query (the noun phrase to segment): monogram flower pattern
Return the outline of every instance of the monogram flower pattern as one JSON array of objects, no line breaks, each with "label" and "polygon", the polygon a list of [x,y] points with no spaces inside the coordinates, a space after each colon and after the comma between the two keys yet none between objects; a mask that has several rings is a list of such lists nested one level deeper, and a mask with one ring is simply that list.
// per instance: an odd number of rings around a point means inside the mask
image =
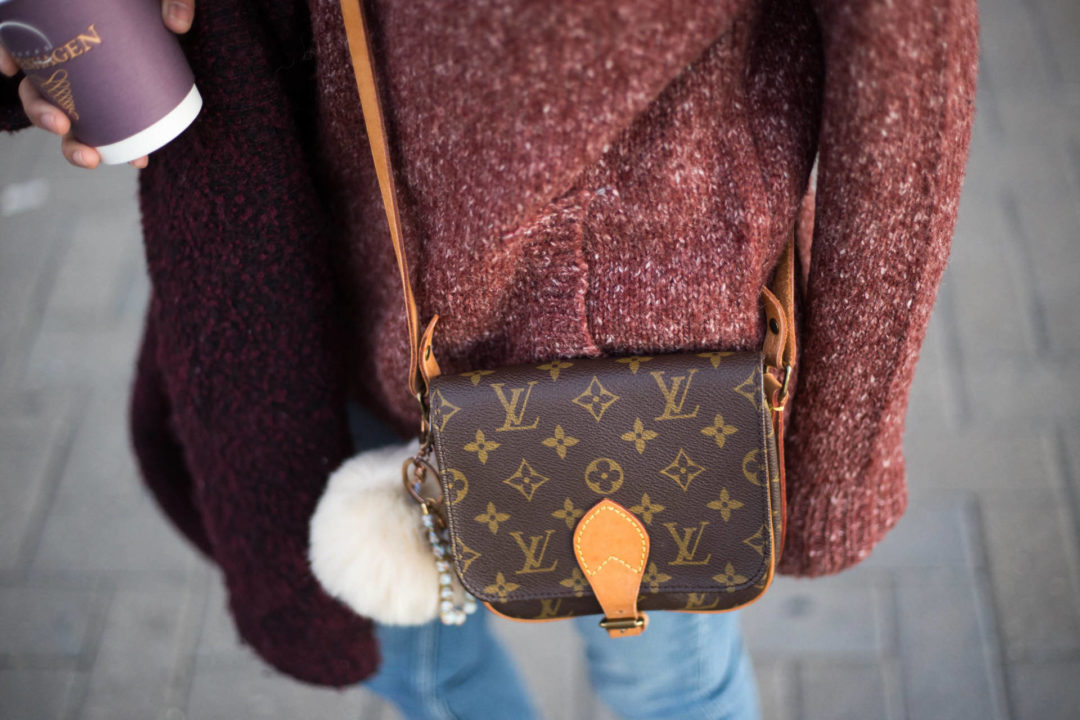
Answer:
[{"label": "monogram flower pattern", "polygon": [[737,432],[737,428],[732,425],[726,424],[722,414],[717,413],[711,426],[701,429],[701,434],[708,436],[713,437],[718,448],[723,448],[726,442],[728,436]]},{"label": "monogram flower pattern", "polygon": [[570,577],[560,580],[559,584],[565,587],[572,589],[576,597],[582,597],[585,591],[588,587],[588,582],[579,568],[574,568]]},{"label": "monogram flower pattern", "polygon": [[654,514],[661,512],[666,508],[662,505],[651,502],[648,493],[643,493],[642,498],[640,503],[629,508],[631,512],[641,517],[644,523],[647,525],[651,524]]},{"label": "monogram flower pattern", "polygon": [[487,524],[488,528],[492,534],[497,534],[500,523],[509,520],[511,515],[507,513],[498,512],[493,502],[488,502],[487,507],[485,512],[478,515],[474,518],[476,522],[483,524]]},{"label": "monogram flower pattern", "polygon": [[553,436],[545,439],[541,441],[544,446],[554,448],[561,459],[565,459],[568,448],[578,444],[579,440],[566,434],[561,425],[555,425]]},{"label": "monogram flower pattern", "polygon": [[578,519],[584,515],[584,510],[575,507],[571,499],[568,496],[565,500],[562,508],[553,512],[552,516],[558,519],[564,520],[568,529],[572,530],[576,524]]},{"label": "monogram flower pattern", "polygon": [[622,440],[634,443],[636,451],[640,454],[644,453],[647,441],[652,440],[658,437],[658,433],[652,430],[645,428],[640,418],[636,418],[634,424],[633,429],[621,435]]},{"label": "monogram flower pattern", "polygon": [[730,497],[727,488],[722,488],[719,499],[709,502],[706,507],[720,512],[722,519],[726,522],[730,520],[732,511],[743,507],[744,503]]},{"label": "monogram flower pattern", "polygon": [[748,582],[748,578],[743,575],[736,572],[731,562],[727,562],[723,572],[714,576],[713,580],[724,586],[728,592],[732,592],[739,585]]},{"label": "monogram flower pattern", "polygon": [[682,488],[684,492],[688,490],[690,483],[704,471],[704,467],[694,462],[689,456],[684,449],[680,449],[674,461],[659,472],[675,481]]},{"label": "monogram flower pattern", "polygon": [[698,353],[698,357],[700,357],[708,359],[712,365],[713,369],[717,369],[724,358],[734,355],[734,352],[716,351],[708,352]]},{"label": "monogram flower pattern", "polygon": [[587,410],[600,423],[606,410],[620,398],[607,390],[594,375],[587,388],[572,402]]},{"label": "monogram flower pattern", "polygon": [[655,561],[648,564],[645,574],[642,579],[642,586],[647,588],[653,593],[659,592],[661,583],[662,584],[670,580],[673,576],[660,572]]},{"label": "monogram flower pattern", "polygon": [[496,595],[501,601],[505,601],[510,593],[520,588],[520,584],[514,583],[507,580],[502,572],[498,572],[494,583],[485,587],[483,591],[488,594]]},{"label": "monogram flower pattern", "polygon": [[632,374],[637,374],[640,364],[652,360],[652,357],[646,357],[634,355],[634,356],[619,358],[615,362],[622,364],[627,364]]},{"label": "monogram flower pattern", "polygon": [[560,360],[555,360],[538,366],[537,369],[549,372],[552,380],[557,381],[561,370],[569,368],[573,366],[573,363]]},{"label": "monogram flower pattern", "polygon": [[477,386],[484,376],[490,375],[495,372],[492,370],[475,370],[461,373],[462,378],[463,377],[469,378],[473,386]]},{"label": "monogram flower pattern", "polygon": [[474,441],[466,444],[464,448],[466,451],[476,453],[481,464],[486,464],[488,457],[488,453],[502,446],[497,442],[486,439],[484,432],[477,429]]},{"label": "monogram flower pattern", "polygon": [[533,470],[526,459],[522,459],[521,463],[517,471],[503,482],[520,491],[527,501],[531,501],[537,489],[550,479],[540,474]]}]

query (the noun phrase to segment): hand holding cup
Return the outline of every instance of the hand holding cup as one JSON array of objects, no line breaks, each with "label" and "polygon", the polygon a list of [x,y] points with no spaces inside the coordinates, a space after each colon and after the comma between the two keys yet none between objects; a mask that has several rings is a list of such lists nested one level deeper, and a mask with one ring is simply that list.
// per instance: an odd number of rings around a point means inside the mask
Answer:
[{"label": "hand holding cup", "polygon": [[[24,77],[19,86],[19,96],[25,113],[34,125],[61,137],[61,152],[71,165],[91,169],[97,167],[101,160],[99,152],[93,147],[77,139],[73,131],[71,119],[65,112],[45,98],[29,77]],[[183,34],[191,28],[194,14],[194,0],[160,0],[161,16],[165,27],[177,34]],[[19,66],[7,49],[0,45],[0,73],[11,78],[18,72]],[[142,155],[128,163],[137,168],[147,167],[148,155]]]}]

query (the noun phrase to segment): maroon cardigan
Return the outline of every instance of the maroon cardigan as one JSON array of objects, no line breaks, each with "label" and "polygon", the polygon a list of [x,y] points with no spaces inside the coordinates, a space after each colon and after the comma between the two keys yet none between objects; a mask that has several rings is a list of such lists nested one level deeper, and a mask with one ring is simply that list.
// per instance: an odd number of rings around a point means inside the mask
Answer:
[{"label": "maroon cardigan", "polygon": [[[758,297],[790,230],[818,159],[816,227],[803,222],[801,360],[786,452],[790,520],[781,571],[805,576],[836,572],[862,559],[900,516],[906,503],[901,438],[913,370],[948,253],[971,129],[977,57],[975,0],[913,0],[909,2],[737,0],[716,3],[542,2],[375,2],[369,4],[421,313],[442,313],[435,353],[447,372],[557,356],[759,346],[763,333]],[[198,5],[193,30],[182,39],[206,104],[196,123],[140,172],[140,199],[152,292],[131,404],[134,445],[144,476],[164,510],[191,540],[222,567],[239,633],[267,660],[298,679],[344,686],[370,675],[378,661],[369,623],[323,593],[305,562],[309,518],[330,472],[352,453],[344,409],[349,394],[371,406],[404,434],[416,428],[416,409],[405,390],[405,340],[401,295],[359,111],[337,1],[209,0]],[[0,128],[25,126],[10,80],[0,85]]]}]

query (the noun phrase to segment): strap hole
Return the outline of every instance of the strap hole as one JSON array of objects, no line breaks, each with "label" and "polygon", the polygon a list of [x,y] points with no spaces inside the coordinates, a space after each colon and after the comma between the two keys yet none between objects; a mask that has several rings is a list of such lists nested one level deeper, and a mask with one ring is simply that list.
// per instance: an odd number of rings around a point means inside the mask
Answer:
[{"label": "strap hole", "polygon": [[779,334],[780,328],[778,321],[774,318],[770,318],[768,323],[770,331],[775,334]]}]

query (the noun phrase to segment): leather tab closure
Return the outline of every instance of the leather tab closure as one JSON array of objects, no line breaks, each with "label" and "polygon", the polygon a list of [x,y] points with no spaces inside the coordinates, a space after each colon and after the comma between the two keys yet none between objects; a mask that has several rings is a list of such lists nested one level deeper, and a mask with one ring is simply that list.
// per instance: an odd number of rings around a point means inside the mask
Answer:
[{"label": "leather tab closure", "polygon": [[605,614],[600,624],[613,637],[627,637],[641,634],[647,626],[647,616],[637,611],[637,602],[649,552],[650,540],[645,527],[636,517],[621,505],[609,499],[604,499],[586,513],[576,526],[573,537],[575,557]]},{"label": "leather tab closure", "polygon": [[421,336],[419,352],[419,367],[424,383],[425,388],[429,386],[430,382],[441,374],[441,370],[434,356],[432,345],[435,328],[440,316],[436,314],[432,318]]},{"label": "leather tab closure", "polygon": [[787,321],[784,310],[778,298],[767,288],[762,287],[761,296],[765,311],[766,333],[763,348],[767,366],[782,368],[784,364],[784,351],[788,336],[787,329]]}]

